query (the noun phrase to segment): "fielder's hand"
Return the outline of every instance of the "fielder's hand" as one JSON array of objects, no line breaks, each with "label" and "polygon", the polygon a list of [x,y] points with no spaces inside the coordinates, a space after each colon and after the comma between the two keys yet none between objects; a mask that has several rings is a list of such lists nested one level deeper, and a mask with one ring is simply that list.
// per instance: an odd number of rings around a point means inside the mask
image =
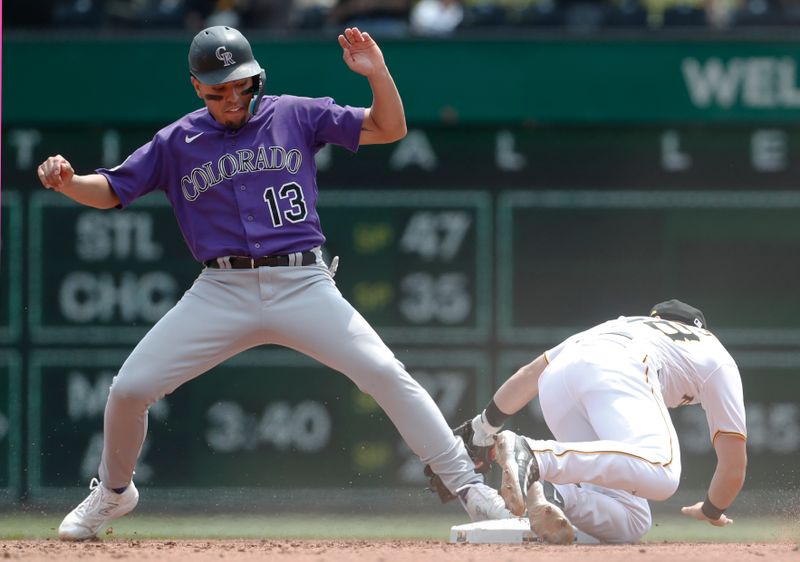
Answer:
[{"label": "fielder's hand", "polygon": [[468,454],[475,464],[475,471],[482,473],[487,473],[491,467],[494,439],[484,431],[480,422],[480,414],[475,419],[467,420],[452,431],[457,437],[461,437],[466,447]]},{"label": "fielder's hand", "polygon": [[[494,442],[492,436],[485,436],[481,429],[477,432],[473,429],[473,420],[467,420],[452,431],[454,435],[462,439],[469,455],[475,464],[475,471],[484,474],[491,469],[491,458]],[[429,481],[428,489],[436,493],[442,503],[447,503],[457,497],[446,487],[440,477],[432,471],[430,466],[426,465],[423,472]],[[476,443],[482,443],[489,442],[489,446],[478,445]],[[479,440],[476,442],[476,435]]]},{"label": "fielder's hand", "polygon": [[62,155],[58,155],[50,157],[38,167],[37,174],[40,181],[45,188],[61,191],[64,187],[70,184],[74,175],[74,171],[70,163]]},{"label": "fielder's hand", "polygon": [[702,521],[706,521],[715,526],[722,527],[735,523],[723,513],[718,520],[714,520],[710,519],[705,516],[702,511],[703,501],[702,501],[690,506],[686,506],[681,509],[682,514],[696,519]]}]

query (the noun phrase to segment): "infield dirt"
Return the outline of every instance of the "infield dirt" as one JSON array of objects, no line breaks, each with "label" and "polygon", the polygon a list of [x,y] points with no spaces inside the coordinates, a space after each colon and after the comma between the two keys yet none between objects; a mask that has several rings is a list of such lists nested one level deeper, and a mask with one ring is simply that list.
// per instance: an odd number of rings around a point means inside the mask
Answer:
[{"label": "infield dirt", "polygon": [[55,540],[20,540],[0,542],[0,558],[29,561],[40,560],[90,560],[94,562],[129,560],[166,561],[184,560],[201,561],[233,561],[268,560],[300,562],[341,562],[359,560],[382,562],[486,562],[528,562],[539,560],[550,562],[614,562],[618,560],[634,560],[638,562],[697,562],[701,561],[748,562],[762,559],[771,562],[800,561],[800,550],[795,543],[646,543],[638,545],[610,546],[554,546],[537,544],[517,545],[456,545],[438,541],[294,540],[244,540],[238,541],[174,540],[103,540],[81,543],[66,543]]}]

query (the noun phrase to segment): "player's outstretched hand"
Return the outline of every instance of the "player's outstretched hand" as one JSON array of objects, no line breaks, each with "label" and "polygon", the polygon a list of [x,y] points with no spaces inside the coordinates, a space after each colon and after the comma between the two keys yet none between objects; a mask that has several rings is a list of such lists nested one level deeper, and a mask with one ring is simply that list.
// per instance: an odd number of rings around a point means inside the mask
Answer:
[{"label": "player's outstretched hand", "polygon": [[703,501],[702,501],[690,506],[682,507],[681,512],[685,515],[701,521],[706,521],[715,526],[722,527],[734,523],[733,519],[728,518],[724,513],[716,520],[708,519],[702,512]]},{"label": "player's outstretched hand", "polygon": [[338,35],[338,40],[343,50],[343,58],[348,67],[355,72],[368,77],[386,67],[382,53],[377,44],[367,32],[362,32],[357,28],[346,28],[343,34]]},{"label": "player's outstretched hand", "polygon": [[69,162],[62,155],[50,156],[37,168],[37,174],[40,181],[45,188],[51,189],[58,191],[70,184],[74,175],[74,170]]}]

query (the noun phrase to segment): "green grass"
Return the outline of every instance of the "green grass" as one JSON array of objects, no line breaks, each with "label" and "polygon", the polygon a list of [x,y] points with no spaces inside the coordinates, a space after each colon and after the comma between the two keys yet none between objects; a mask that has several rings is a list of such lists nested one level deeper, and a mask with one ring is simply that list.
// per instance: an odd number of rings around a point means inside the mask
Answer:
[{"label": "green grass", "polygon": [[[357,539],[448,539],[451,525],[464,523],[460,521],[453,522],[452,518],[439,516],[366,516],[314,515],[269,516],[256,515],[146,516],[132,515],[112,522],[113,538],[179,539],[224,539],[245,538],[249,539],[280,538],[332,539],[350,538]],[[61,517],[23,516],[0,516],[0,539],[46,538],[55,536]]]},{"label": "green grass", "polygon": [[677,517],[666,519],[656,519],[652,528],[645,538],[647,542],[789,542],[800,543],[800,523],[783,518],[763,517],[736,518],[735,523],[722,528],[715,527],[707,523],[694,520],[684,517]]},{"label": "green grass", "polygon": [[[195,515],[157,516],[135,514],[113,522],[113,532],[109,537],[125,539],[322,539],[426,539],[448,541],[450,526],[464,522],[445,515],[429,516],[401,515],[375,516],[329,515],[292,515],[288,516],[238,515]],[[799,523],[780,519],[757,518],[741,520],[723,529],[687,519],[659,519],[644,540],[651,542],[800,542]],[[0,540],[54,538],[61,516],[40,516],[25,514],[0,514]]]}]

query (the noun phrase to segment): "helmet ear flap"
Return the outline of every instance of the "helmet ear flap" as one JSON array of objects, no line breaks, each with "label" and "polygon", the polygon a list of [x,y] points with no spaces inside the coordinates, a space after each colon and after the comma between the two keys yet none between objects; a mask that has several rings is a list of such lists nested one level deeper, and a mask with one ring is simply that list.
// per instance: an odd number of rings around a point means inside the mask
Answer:
[{"label": "helmet ear flap", "polygon": [[248,89],[243,92],[245,95],[254,94],[259,95],[263,93],[263,89],[265,84],[266,74],[265,70],[262,69],[260,73],[253,77],[253,85]]},{"label": "helmet ear flap", "polygon": [[253,86],[247,90],[247,94],[256,94],[250,104],[250,111],[251,115],[254,115],[258,109],[265,86],[266,78],[266,72],[262,69],[259,75],[253,77]]}]

